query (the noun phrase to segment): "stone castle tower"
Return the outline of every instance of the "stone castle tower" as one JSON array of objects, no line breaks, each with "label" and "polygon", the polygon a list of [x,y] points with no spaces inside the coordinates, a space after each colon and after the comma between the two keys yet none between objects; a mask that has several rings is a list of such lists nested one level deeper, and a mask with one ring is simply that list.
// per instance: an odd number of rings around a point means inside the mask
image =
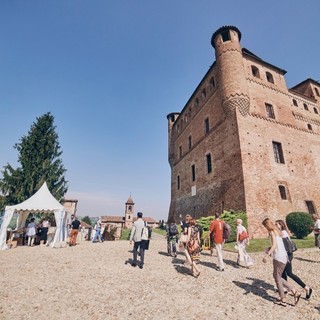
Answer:
[{"label": "stone castle tower", "polygon": [[134,215],[134,205],[135,205],[131,196],[131,194],[125,204],[125,226],[123,227],[131,229],[132,227]]},{"label": "stone castle tower", "polygon": [[254,237],[266,234],[260,225],[265,216],[274,219],[284,218],[289,212],[296,211],[317,212],[320,208],[320,194],[316,187],[320,177],[320,94],[320,84],[310,78],[288,90],[284,76],[286,71],[268,63],[240,45],[241,33],[235,26],[224,26],[212,34],[211,43],[215,51],[216,60],[210,68],[180,113],[175,112],[168,115],[169,161],[171,169],[171,200],[169,216],[173,216],[176,220],[188,213],[197,218],[210,215],[222,209],[243,210],[247,211],[249,231]]}]

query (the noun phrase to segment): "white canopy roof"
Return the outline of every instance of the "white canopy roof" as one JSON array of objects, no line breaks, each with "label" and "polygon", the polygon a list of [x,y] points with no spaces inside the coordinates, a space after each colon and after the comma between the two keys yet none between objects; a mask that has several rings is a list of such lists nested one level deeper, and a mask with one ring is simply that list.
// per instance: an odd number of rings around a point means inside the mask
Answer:
[{"label": "white canopy roof", "polygon": [[46,182],[44,182],[41,188],[32,196],[23,202],[19,204],[11,206],[6,206],[6,210],[9,209],[16,211],[24,211],[35,212],[40,211],[42,212],[60,210],[64,209],[64,208],[52,195],[47,186]]},{"label": "white canopy roof", "polygon": [[15,211],[18,213],[17,224],[16,228],[24,227],[27,218],[30,213],[44,213],[53,212],[55,217],[56,225],[56,232],[51,247],[61,247],[66,246],[66,239],[67,233],[66,224],[67,214],[64,207],[55,199],[49,190],[45,181],[41,188],[32,196],[23,202],[19,204],[11,206],[6,206],[3,221],[0,228],[0,249],[7,249],[6,241],[7,233],[7,228]]}]

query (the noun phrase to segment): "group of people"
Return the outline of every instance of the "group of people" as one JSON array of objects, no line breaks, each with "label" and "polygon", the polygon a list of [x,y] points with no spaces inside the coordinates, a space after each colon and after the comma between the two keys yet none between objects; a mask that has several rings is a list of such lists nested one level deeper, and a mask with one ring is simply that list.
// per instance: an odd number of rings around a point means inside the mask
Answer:
[{"label": "group of people", "polygon": [[[293,245],[291,241],[288,228],[283,220],[277,220],[274,224],[268,217],[262,223],[269,233],[271,244],[266,250],[263,262],[267,262],[267,256],[273,256],[273,275],[276,286],[276,290],[279,294],[280,298],[274,302],[282,306],[288,305],[285,303],[286,293],[290,292],[294,299],[294,306],[300,301],[301,294],[288,283],[287,278],[289,277],[302,287],[306,295],[306,300],[309,300],[312,294],[312,288],[304,283],[298,276],[294,274],[292,269],[293,251],[286,248],[285,243]],[[177,256],[177,245],[178,241],[185,256],[187,261],[191,267],[191,273],[195,278],[201,274],[197,262],[199,260],[201,249],[201,228],[190,215],[186,215],[184,222],[182,222],[182,231],[180,237],[178,232],[176,223],[173,219],[169,220],[166,228],[167,248],[168,255],[172,255]],[[225,241],[224,236],[224,232],[225,222],[220,219],[220,214],[216,212],[215,218],[211,223],[209,232],[207,237],[210,237],[210,245],[211,253],[214,246],[217,254],[217,271],[224,271],[225,268],[223,258],[222,246]],[[246,251],[246,247],[249,243],[249,236],[247,230],[242,224],[242,220],[237,218],[236,248],[238,252],[237,261],[238,265],[248,268],[253,265],[253,260]],[[320,230],[320,217],[314,220],[319,224],[318,228],[315,224],[315,236],[316,246],[320,247],[319,238]]]},{"label": "group of people", "polygon": [[[187,261],[191,267],[191,274],[196,277],[200,276],[200,271],[197,265],[197,261],[199,260],[202,246],[202,229],[190,215],[186,215],[184,220],[181,225],[182,229],[180,238],[177,225],[171,217],[166,227],[167,249],[168,255],[172,255],[177,256],[177,244],[179,241],[179,245],[184,253]],[[215,218],[211,223],[209,232],[207,236],[210,240],[210,249],[212,254],[214,246],[216,249],[218,259],[217,264],[217,270],[223,272],[225,268],[223,258],[222,246],[225,241],[224,234],[225,222],[220,218],[220,214],[216,212]],[[237,218],[237,247],[238,251],[237,264],[248,268],[253,265],[253,261],[246,251],[246,247],[249,241],[248,235],[246,237],[242,237],[243,233],[247,234],[246,228],[242,224],[242,220]]]},{"label": "group of people", "polygon": [[38,240],[41,246],[44,246],[49,244],[48,239],[48,233],[50,225],[50,221],[46,218],[42,219],[39,224],[35,224],[35,218],[31,218],[30,221],[27,226],[26,235],[28,239],[28,246],[34,246],[35,242],[38,244]]}]

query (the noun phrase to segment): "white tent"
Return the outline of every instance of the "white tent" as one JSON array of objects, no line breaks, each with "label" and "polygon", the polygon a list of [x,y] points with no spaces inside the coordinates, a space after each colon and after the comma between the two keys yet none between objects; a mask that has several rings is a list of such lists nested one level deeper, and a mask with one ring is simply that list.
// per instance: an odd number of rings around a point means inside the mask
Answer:
[{"label": "white tent", "polygon": [[51,247],[62,247],[66,246],[66,224],[67,214],[65,208],[53,197],[48,188],[45,181],[41,188],[32,196],[30,198],[19,204],[11,206],[6,206],[2,224],[0,230],[0,250],[7,249],[6,241],[7,233],[7,228],[15,212],[18,212],[17,228],[24,226],[27,218],[30,213],[45,213],[54,212],[56,223],[56,231],[53,242],[51,243]]}]

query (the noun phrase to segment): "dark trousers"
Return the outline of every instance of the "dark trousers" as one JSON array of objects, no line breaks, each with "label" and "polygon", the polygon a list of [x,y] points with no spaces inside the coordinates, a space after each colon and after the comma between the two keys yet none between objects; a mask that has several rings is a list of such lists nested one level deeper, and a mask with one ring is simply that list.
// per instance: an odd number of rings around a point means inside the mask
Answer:
[{"label": "dark trousers", "polygon": [[141,245],[141,241],[139,242],[134,242],[133,253],[133,263],[137,264],[137,260],[138,250],[140,247],[140,265],[143,266],[144,262],[144,258],[145,250]]},{"label": "dark trousers", "polygon": [[289,277],[292,279],[303,288],[307,285],[297,276],[298,275],[293,274],[292,267],[293,254],[289,254],[288,257],[289,257],[289,261],[286,265],[284,270],[282,274],[282,278],[286,280],[287,280],[287,277]]}]

